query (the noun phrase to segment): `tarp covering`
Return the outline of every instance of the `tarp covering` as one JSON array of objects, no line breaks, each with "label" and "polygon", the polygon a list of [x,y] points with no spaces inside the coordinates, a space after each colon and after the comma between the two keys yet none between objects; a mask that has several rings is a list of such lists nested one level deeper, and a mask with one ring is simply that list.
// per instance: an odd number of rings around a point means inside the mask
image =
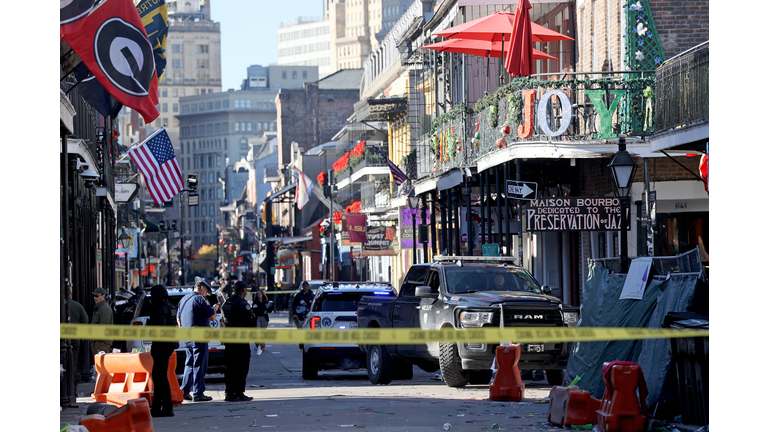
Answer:
[{"label": "tarp covering", "polygon": [[[667,279],[655,278],[650,279],[641,300],[619,299],[626,278],[625,274],[611,273],[599,263],[593,261],[589,266],[589,273],[585,288],[578,327],[632,327],[661,328],[665,315],[671,311],[687,311],[692,302],[699,277],[695,274],[670,274]],[[567,369],[566,382],[580,376],[578,387],[589,392],[593,397],[602,398],[605,389],[602,373],[602,363],[618,360],[638,363],[643,371],[649,391],[646,401],[649,407],[658,401],[668,370],[673,366],[669,339],[650,339],[646,340],[574,342]],[[701,289],[706,289],[705,284],[700,284]]]}]

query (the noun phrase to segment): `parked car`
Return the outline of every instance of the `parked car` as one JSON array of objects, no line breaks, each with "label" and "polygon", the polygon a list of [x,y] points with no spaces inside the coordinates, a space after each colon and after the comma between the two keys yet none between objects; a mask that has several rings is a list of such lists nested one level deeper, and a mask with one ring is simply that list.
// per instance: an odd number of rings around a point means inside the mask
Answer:
[{"label": "parked car", "polygon": [[[208,374],[224,373],[225,367],[224,359],[225,345],[219,341],[209,341]],[[131,325],[146,325],[149,318],[149,308],[151,296],[149,292],[144,292],[140,296],[134,317],[131,321]],[[170,302],[174,307],[173,314],[176,315],[176,309],[181,299],[192,291],[193,286],[181,286],[177,287],[167,287]],[[128,351],[131,352],[135,349],[139,349],[143,352],[149,352],[151,349],[152,340],[134,340],[128,342]],[[181,375],[183,372],[186,353],[185,348],[177,348],[175,352],[177,360],[176,373]],[[211,305],[217,304],[221,307],[223,304],[223,298],[219,296],[218,289],[214,289],[206,298]],[[209,325],[214,328],[224,327],[223,316],[220,309],[215,321],[210,322]]]},{"label": "parked car", "polygon": [[[514,264],[511,258],[467,257],[438,257],[436,262],[412,266],[407,274],[397,297],[378,299],[366,296],[358,303],[358,328],[413,328],[425,330],[437,330],[445,328],[461,329],[482,327],[535,326],[553,327],[574,326],[578,319],[578,308],[562,305],[562,289],[543,286],[525,269]],[[397,378],[397,370],[411,369],[414,364],[429,373],[440,369],[444,382],[451,387],[462,387],[468,384],[488,384],[492,376],[491,367],[498,344],[468,342],[464,343],[428,342],[424,344],[404,345],[360,345],[360,349],[366,353],[369,378],[373,384],[386,384]],[[569,354],[568,343],[522,343],[522,353],[518,365],[520,370],[545,370],[550,385],[561,385]]]},{"label": "parked car", "polygon": [[[357,319],[356,315],[358,303],[363,296],[386,297],[396,297],[396,292],[390,283],[370,282],[328,282],[318,287],[315,292],[315,296],[303,325],[304,329],[318,330],[327,329],[345,330],[357,328]],[[306,380],[317,379],[319,370],[326,370],[339,369],[346,370],[364,368],[366,355],[354,343],[342,344],[316,343],[307,343],[299,345],[302,352],[302,377]]]}]

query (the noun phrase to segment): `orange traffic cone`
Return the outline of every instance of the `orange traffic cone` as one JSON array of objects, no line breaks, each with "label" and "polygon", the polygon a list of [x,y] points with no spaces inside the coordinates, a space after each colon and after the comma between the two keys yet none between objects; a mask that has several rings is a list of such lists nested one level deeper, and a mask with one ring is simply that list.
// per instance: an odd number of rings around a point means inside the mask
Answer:
[{"label": "orange traffic cone", "polygon": [[89,431],[110,432],[153,432],[153,425],[150,410],[149,402],[144,398],[128,400],[125,405],[110,413],[105,416],[98,414],[87,415],[81,418],[79,424],[85,426]]},{"label": "orange traffic cone", "polygon": [[[648,392],[642,371],[639,365],[629,362],[616,361],[604,364],[603,375],[606,388],[597,416],[598,430],[602,432],[642,432],[648,414],[645,400]],[[638,400],[638,389],[640,396]]]},{"label": "orange traffic cone", "polygon": [[495,361],[498,366],[498,369],[489,389],[491,400],[500,401],[521,401],[523,398],[525,386],[522,381],[518,365],[521,352],[520,343],[507,346],[498,346],[496,349]]}]

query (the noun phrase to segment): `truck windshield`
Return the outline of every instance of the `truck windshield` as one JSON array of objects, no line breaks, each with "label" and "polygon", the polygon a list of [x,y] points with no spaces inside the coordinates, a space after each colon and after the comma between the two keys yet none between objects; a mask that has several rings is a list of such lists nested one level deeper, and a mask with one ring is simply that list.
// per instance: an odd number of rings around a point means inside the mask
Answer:
[{"label": "truck windshield", "polygon": [[498,267],[463,266],[465,267],[449,267],[445,269],[447,285],[447,292],[450,294],[485,291],[523,291],[537,293],[542,293],[539,283],[528,273],[522,269]]}]

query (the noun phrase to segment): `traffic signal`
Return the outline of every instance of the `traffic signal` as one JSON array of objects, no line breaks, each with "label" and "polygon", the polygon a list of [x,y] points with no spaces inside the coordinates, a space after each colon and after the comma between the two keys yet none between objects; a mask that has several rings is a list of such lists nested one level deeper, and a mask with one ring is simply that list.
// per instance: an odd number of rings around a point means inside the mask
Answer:
[{"label": "traffic signal", "polygon": [[171,198],[171,200],[163,202],[163,207],[166,208],[172,208],[173,206],[173,201]]},{"label": "traffic signal", "polygon": [[173,230],[176,230],[177,228],[176,220],[172,220],[171,223],[171,228],[169,229]]},{"label": "traffic signal", "polygon": [[191,173],[187,175],[187,189],[192,190],[194,191],[198,189],[198,174],[191,174]]},{"label": "traffic signal", "polygon": [[160,221],[158,225],[160,230],[163,231],[165,230],[165,221]]}]

